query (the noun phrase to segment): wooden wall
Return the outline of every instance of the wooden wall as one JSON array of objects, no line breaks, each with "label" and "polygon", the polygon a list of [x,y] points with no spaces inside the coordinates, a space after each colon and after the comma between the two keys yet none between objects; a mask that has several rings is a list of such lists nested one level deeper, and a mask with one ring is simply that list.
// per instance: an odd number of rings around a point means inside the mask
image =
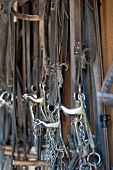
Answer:
[{"label": "wooden wall", "polygon": [[[104,78],[109,68],[113,63],[113,0],[100,0],[101,5],[100,6],[100,10],[101,28],[101,34],[102,50],[103,64],[104,74]],[[111,121],[109,122],[108,131],[109,145],[110,159],[110,163],[113,167],[113,106],[112,108],[108,107],[106,107],[106,114],[110,115],[111,117]],[[64,103],[65,106],[70,107],[70,90],[66,90],[71,88],[69,82],[71,81],[69,80],[70,74],[70,67],[66,75],[66,88],[63,90],[65,90]],[[63,130],[65,143],[67,140],[66,134],[68,134],[70,130],[69,127],[70,122],[68,118],[64,116],[63,117],[63,124],[65,128]],[[113,93],[113,88],[112,86],[111,92]],[[66,125],[68,126],[65,126]]]},{"label": "wooden wall", "polygon": [[[109,68],[113,63],[113,0],[100,0],[101,4],[100,9],[101,27],[101,34],[102,46],[103,62],[104,72],[104,76],[105,76]],[[108,130],[109,138],[109,145],[110,157],[110,161],[113,167],[113,108],[107,107],[106,108],[106,114],[110,114],[111,116],[111,122],[110,120]],[[113,94],[113,87],[111,91]]]}]

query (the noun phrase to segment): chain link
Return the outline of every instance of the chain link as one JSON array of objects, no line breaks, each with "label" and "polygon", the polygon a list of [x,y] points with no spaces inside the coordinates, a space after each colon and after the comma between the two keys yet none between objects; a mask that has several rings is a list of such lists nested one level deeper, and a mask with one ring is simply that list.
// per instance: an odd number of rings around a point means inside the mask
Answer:
[{"label": "chain link", "polygon": [[80,119],[79,132],[80,136],[82,140],[82,143],[84,146],[85,142],[85,131],[84,122],[83,115],[81,115]]},{"label": "chain link", "polygon": [[51,129],[47,130],[45,137],[46,145],[46,159],[47,163],[51,163],[51,170],[54,170],[55,169],[55,165],[56,159],[58,156],[57,146],[57,142],[55,140],[55,135],[56,129],[50,128]]}]

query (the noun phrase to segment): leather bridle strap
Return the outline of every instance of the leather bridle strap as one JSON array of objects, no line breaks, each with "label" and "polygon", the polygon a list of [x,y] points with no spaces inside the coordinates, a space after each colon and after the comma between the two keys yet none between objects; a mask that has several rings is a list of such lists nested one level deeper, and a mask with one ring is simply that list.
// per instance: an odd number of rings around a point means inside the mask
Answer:
[{"label": "leather bridle strap", "polygon": [[50,57],[49,72],[50,72],[49,75],[49,101],[48,101],[50,106],[54,106],[56,104],[57,96],[56,78],[56,70],[55,72],[54,68],[56,64],[56,38],[59,35],[56,35],[57,31],[56,29],[57,23],[57,17],[56,4],[53,0],[53,2],[51,2],[51,6],[50,19],[50,28],[49,32],[50,40],[49,47],[50,53]]},{"label": "leather bridle strap", "polygon": [[[94,121],[96,137],[96,149],[98,153],[102,156],[102,159],[104,164],[104,168],[109,170],[109,156],[105,154],[108,153],[109,153],[108,150],[107,145],[108,147],[108,142],[106,139],[105,129],[102,129],[101,125],[100,127],[100,116],[101,114],[104,115],[104,112],[102,104],[100,100],[98,100],[96,95],[99,90],[100,92],[102,79],[101,73],[102,75],[102,65],[101,50],[99,49],[100,47],[100,42],[99,37],[100,39],[100,33],[98,27],[99,29],[99,23],[97,18],[99,18],[93,14],[99,15],[98,14],[97,3],[97,1],[93,1],[94,5],[94,12],[96,13],[93,13],[92,8],[90,8],[87,4],[87,21],[88,27],[87,25],[88,31],[88,47],[90,48],[94,47],[93,48],[96,52],[96,57],[94,62],[92,63],[94,64],[90,64],[91,73],[92,87],[93,98],[94,114]],[[90,57],[93,58],[92,53],[90,53]],[[93,19],[95,19],[95,25],[94,24]],[[95,27],[96,25],[96,30],[95,32]]]},{"label": "leather bridle strap", "polygon": [[10,14],[11,16],[10,11],[10,2],[8,5],[8,22],[9,20],[8,25],[8,39],[7,43],[8,41],[7,45],[7,49],[6,62],[6,82],[7,86],[11,88],[13,85],[12,68],[11,70],[12,66],[12,58],[11,43],[12,39],[11,34],[11,18]]},{"label": "leather bridle strap", "polygon": [[71,65],[70,70],[71,74],[70,75],[70,84],[71,88],[70,92],[71,90],[71,95],[70,95],[71,97],[70,104],[72,108],[75,106],[74,96],[75,90],[75,83],[76,85],[75,80],[76,71],[75,60],[75,56],[74,52],[75,44],[75,0],[71,0],[69,1],[70,5],[70,56],[71,54],[70,61],[70,67]]},{"label": "leather bridle strap", "polygon": [[75,54],[75,63],[77,68],[76,71],[77,71],[75,77],[76,81],[77,79],[77,84],[75,84],[76,93],[77,92],[79,92],[79,87],[81,88],[83,85],[83,77],[81,64],[82,48],[82,2],[81,0],[77,0],[76,2],[75,0],[75,52],[74,50]]},{"label": "leather bridle strap", "polygon": [[16,23],[13,22],[13,27],[12,31],[13,35],[13,48],[14,46],[13,51],[13,105],[12,120],[12,153],[11,162],[11,166],[12,170],[13,170],[13,166],[14,154],[16,142],[17,138],[16,140],[16,90],[17,92],[16,86],[17,88],[16,81],[17,83],[16,74],[16,66],[17,58],[16,54],[17,54],[16,48],[17,42],[16,37],[17,39],[16,34]]},{"label": "leather bridle strap", "polygon": [[[62,63],[65,63],[65,65],[67,61],[68,49],[69,41],[68,43],[69,39],[69,35],[68,37],[69,31],[69,27],[68,29],[69,25],[69,20],[66,16],[65,14],[64,17],[64,22],[63,20],[64,24],[63,33],[62,48]],[[63,82],[65,85],[65,81],[66,73],[65,68],[64,66],[62,72],[63,78]],[[61,100],[63,103],[64,93],[64,84],[62,88],[62,94],[61,92],[62,97],[61,95]]]},{"label": "leather bridle strap", "polygon": [[[96,88],[96,95],[98,90],[99,91],[101,88],[101,84],[103,80],[103,74],[102,59],[102,55],[100,37],[99,19],[98,10],[97,1],[93,0],[94,8],[94,13],[95,23],[96,27],[95,25],[96,34],[97,50],[97,55],[98,59],[95,61],[94,68],[98,68],[96,69],[98,70],[94,69],[94,74],[96,78],[97,70],[101,71],[100,72],[100,74],[99,74],[101,77],[98,76],[98,80],[97,78],[95,82]],[[104,127],[102,130],[101,128],[100,126],[100,135],[103,136],[104,140],[104,148],[103,146],[103,142],[101,138],[102,152],[104,166],[104,169],[110,170],[110,164],[109,153],[108,140],[108,136],[107,127]],[[104,105],[102,105],[101,101],[97,98],[98,114],[99,117],[101,113],[102,116],[105,116],[105,110]]]},{"label": "leather bridle strap", "polygon": [[20,13],[16,11],[11,7],[11,13],[19,19],[25,20],[28,21],[39,21],[44,19],[42,18],[41,18],[37,15],[31,15]]},{"label": "leather bridle strap", "polygon": [[[86,109],[87,117],[90,124],[90,119],[91,115],[89,114],[91,114],[90,109],[90,96],[91,98],[90,92],[91,88],[90,90],[90,66],[91,65],[84,63],[83,68],[84,66],[83,72],[84,70],[83,74],[84,78],[83,76],[84,79],[83,80],[84,90],[85,100]],[[83,47],[82,51],[83,50],[82,52],[86,59],[87,60],[88,60],[88,56],[89,54],[88,50],[89,50],[87,41],[88,39],[88,35],[87,24],[87,20],[86,7],[87,3],[86,5],[86,0],[82,3],[82,16],[81,14],[82,20],[82,49]],[[85,51],[88,53],[87,55],[85,52]],[[84,54],[83,52],[84,50]]]}]

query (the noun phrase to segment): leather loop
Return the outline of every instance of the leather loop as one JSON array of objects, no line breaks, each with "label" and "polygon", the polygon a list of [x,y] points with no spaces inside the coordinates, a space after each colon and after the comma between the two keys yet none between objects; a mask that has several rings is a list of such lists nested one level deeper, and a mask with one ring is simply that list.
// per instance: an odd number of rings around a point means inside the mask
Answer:
[{"label": "leather loop", "polygon": [[20,13],[16,11],[11,7],[11,13],[19,19],[25,20],[28,21],[39,21],[44,19],[42,18],[41,18],[37,15],[31,15]]}]

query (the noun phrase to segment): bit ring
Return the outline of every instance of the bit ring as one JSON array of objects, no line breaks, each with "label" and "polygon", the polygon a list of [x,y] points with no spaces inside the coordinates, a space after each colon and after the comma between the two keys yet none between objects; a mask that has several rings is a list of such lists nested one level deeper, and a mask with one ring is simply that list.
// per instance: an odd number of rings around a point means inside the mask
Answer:
[{"label": "bit ring", "polygon": [[82,94],[78,94],[78,99],[81,100],[85,100],[85,96],[82,92]]},{"label": "bit ring", "polygon": [[68,69],[68,65],[66,63],[62,63],[62,64],[59,65],[61,66],[65,66],[65,70],[67,71]]},{"label": "bit ring", "polygon": [[[87,156],[87,161],[90,166],[95,167],[95,165],[98,166],[100,164],[101,160],[101,159],[100,155],[96,152],[92,152],[88,154],[90,155]],[[91,162],[90,159],[91,156],[94,156],[98,158],[98,161],[96,162]]]}]

